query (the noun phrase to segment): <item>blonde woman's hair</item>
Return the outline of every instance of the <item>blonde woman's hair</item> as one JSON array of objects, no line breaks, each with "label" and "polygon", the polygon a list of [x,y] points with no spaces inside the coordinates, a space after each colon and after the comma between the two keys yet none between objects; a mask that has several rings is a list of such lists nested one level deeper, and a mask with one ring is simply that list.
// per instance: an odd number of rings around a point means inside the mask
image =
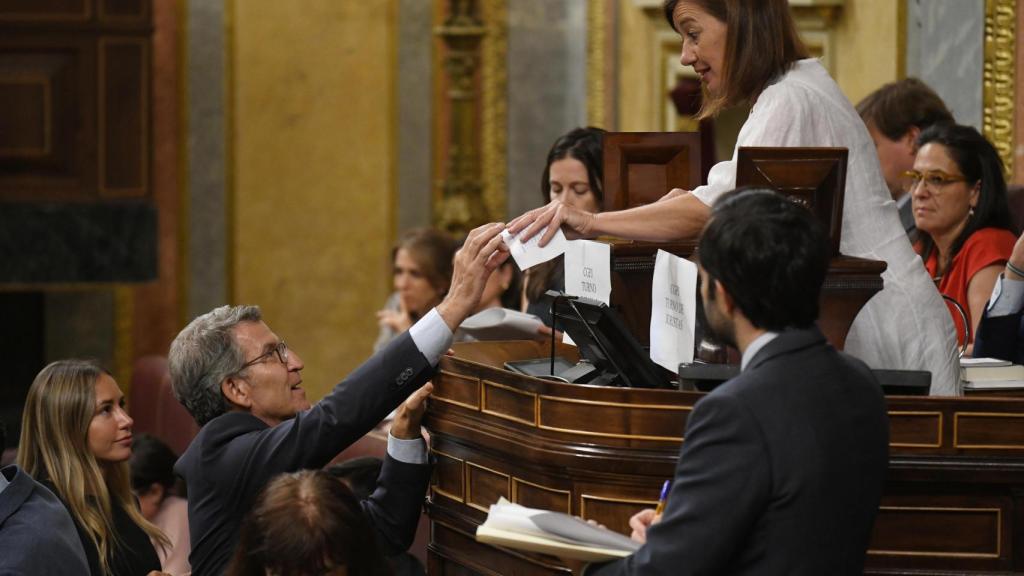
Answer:
[{"label": "blonde woman's hair", "polygon": [[46,366],[37,376],[30,387],[25,404],[17,460],[20,467],[36,479],[49,481],[76,521],[84,530],[96,548],[103,573],[109,572],[111,555],[119,538],[113,525],[112,502],[116,500],[131,519],[161,546],[168,547],[169,541],[158,528],[143,517],[131,492],[128,463],[98,462],[88,447],[88,430],[95,412],[96,384],[101,376],[108,373],[94,362],[85,360],[61,360]]}]

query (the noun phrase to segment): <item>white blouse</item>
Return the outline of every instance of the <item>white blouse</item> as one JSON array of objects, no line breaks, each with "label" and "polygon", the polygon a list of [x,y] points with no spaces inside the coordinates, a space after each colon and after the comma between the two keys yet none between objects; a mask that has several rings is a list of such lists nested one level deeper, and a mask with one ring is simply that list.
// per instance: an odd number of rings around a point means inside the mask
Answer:
[{"label": "white blouse", "polygon": [[[849,149],[840,253],[851,256],[885,261],[889,266],[883,275],[884,289],[873,297],[857,316],[847,337],[845,349],[874,368],[926,370],[932,373],[931,395],[958,395],[960,389],[954,325],[941,296],[907,238],[882,175],[876,150],[862,120],[824,68],[815,58],[795,62],[791,69],[759,96],[739,134],[736,146],[805,147],[843,147]],[[693,190],[693,194],[709,205],[721,194],[735,187],[736,154],[733,159],[716,164],[710,171],[707,184]]]}]

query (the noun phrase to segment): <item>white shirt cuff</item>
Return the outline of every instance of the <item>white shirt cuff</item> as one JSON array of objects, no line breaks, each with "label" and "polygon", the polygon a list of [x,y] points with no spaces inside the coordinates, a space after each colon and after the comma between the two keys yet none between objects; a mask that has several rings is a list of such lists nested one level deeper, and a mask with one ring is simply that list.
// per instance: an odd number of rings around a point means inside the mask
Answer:
[{"label": "white shirt cuff", "polygon": [[388,432],[387,454],[396,460],[404,463],[421,465],[428,463],[428,454],[425,440],[421,437],[416,439],[399,439],[393,436]]},{"label": "white shirt cuff", "polygon": [[1024,281],[1005,279],[1002,273],[998,278],[988,305],[988,317],[992,318],[1010,315],[1021,311],[1024,306]]},{"label": "white shirt cuff", "polygon": [[428,361],[431,366],[436,366],[439,359],[451,346],[453,339],[453,334],[435,308],[418,321],[409,329],[409,333],[416,346]]}]

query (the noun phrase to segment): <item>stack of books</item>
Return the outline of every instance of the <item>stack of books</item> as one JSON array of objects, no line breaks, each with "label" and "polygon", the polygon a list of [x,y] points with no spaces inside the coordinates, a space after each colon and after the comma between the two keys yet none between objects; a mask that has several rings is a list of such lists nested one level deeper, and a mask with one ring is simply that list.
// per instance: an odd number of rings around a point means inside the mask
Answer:
[{"label": "stack of books", "polygon": [[961,376],[964,383],[964,390],[1024,390],[1024,366],[1015,364],[1004,360],[989,358],[962,358],[960,362],[961,368]]}]

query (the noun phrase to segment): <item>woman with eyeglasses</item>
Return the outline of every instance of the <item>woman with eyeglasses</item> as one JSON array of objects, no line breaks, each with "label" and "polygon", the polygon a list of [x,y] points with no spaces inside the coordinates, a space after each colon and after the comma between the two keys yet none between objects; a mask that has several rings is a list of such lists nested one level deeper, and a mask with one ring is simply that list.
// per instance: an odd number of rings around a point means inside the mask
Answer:
[{"label": "woman with eyeglasses", "polygon": [[966,314],[971,329],[968,335],[958,310],[951,309],[960,344],[966,342],[970,352],[975,331],[996,281],[1012,251],[1016,238],[1012,232],[1002,162],[993,145],[973,127],[951,124],[931,126],[921,133],[917,140],[918,149],[912,170],[905,173],[905,189],[911,194],[912,208],[918,235],[915,247],[942,294],[956,301]]},{"label": "woman with eyeglasses", "polygon": [[125,410],[124,397],[111,375],[94,363],[81,360],[61,360],[46,366],[37,376],[29,389],[24,409],[18,457],[19,466],[54,493],[68,509],[78,531],[92,576],[122,576],[161,575],[161,564],[151,539],[164,546],[169,543],[158,528],[144,518],[132,493],[128,462],[132,454],[132,420]]}]

